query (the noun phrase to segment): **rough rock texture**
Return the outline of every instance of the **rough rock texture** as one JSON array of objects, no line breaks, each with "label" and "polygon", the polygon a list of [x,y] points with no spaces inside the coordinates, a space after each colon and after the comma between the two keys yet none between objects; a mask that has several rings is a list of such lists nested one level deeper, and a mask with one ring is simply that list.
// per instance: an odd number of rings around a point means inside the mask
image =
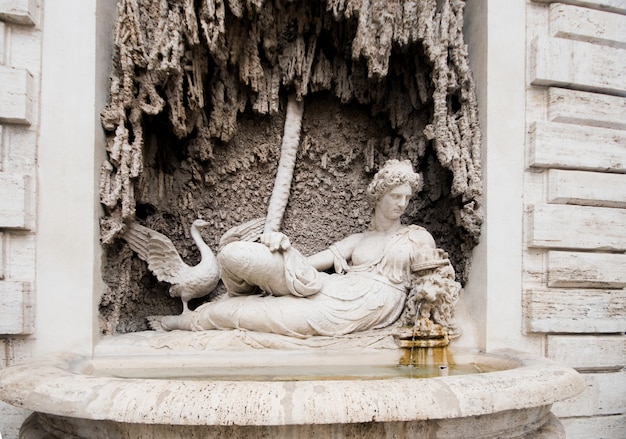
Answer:
[{"label": "rough rock texture", "polygon": [[170,237],[188,264],[198,260],[188,232],[189,224],[199,216],[215,225],[203,236],[214,249],[225,230],[252,218],[265,217],[280,154],[287,93],[293,93],[304,102],[301,142],[282,230],[308,255],[346,235],[366,228],[370,213],[364,195],[365,186],[380,164],[390,158],[409,158],[424,176],[425,184],[408,209],[406,222],[424,225],[450,255],[460,281],[465,280],[469,253],[477,241],[481,222],[480,136],[473,85],[461,31],[464,2],[457,0],[318,0],[303,2],[280,0],[119,0],[110,101],[102,113],[103,126],[111,134],[101,175],[101,199],[107,213],[101,222],[105,254],[104,277],[109,287],[101,302],[101,326],[105,334],[145,329],[145,315],[177,312],[177,303],[167,296],[167,285],[159,285],[118,238],[126,222],[134,219]]}]

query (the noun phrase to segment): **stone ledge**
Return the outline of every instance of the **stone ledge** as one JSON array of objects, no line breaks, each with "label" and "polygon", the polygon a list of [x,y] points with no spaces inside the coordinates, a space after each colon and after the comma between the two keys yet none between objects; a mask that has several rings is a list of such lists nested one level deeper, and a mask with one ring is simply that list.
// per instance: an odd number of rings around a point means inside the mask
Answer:
[{"label": "stone ledge", "polygon": [[602,207],[626,208],[626,174],[618,174],[582,171],[570,170],[548,169],[548,177],[547,200],[549,204],[571,204]]},{"label": "stone ledge", "polygon": [[0,20],[14,23],[22,25],[34,26],[37,22],[37,10],[39,7],[39,0],[0,0]]},{"label": "stone ledge", "polygon": [[548,204],[538,204],[533,206],[529,216],[531,227],[528,234],[528,247],[534,247],[563,250],[603,250],[609,252],[626,252],[626,231],[624,227],[626,223],[626,210],[617,208]]},{"label": "stone ledge", "polygon": [[13,281],[4,280],[0,282],[0,296],[2,299],[0,302],[0,334],[29,334],[33,332],[34,324],[32,317],[30,297],[31,286],[29,282]]},{"label": "stone ledge", "polygon": [[620,289],[626,287],[626,254],[585,252],[549,251],[547,256],[548,280],[548,287],[563,287]]},{"label": "stone ledge", "polygon": [[553,122],[536,121],[531,123],[528,129],[528,165],[543,168],[554,168],[621,173],[626,173],[626,132],[622,130],[584,126]]},{"label": "stone ledge", "polygon": [[620,48],[626,48],[626,16],[618,14],[556,3],[551,5],[550,10],[550,30],[553,36]]},{"label": "stone ledge", "polygon": [[28,70],[4,66],[0,66],[0,123],[30,124],[33,117],[33,76]]},{"label": "stone ledge", "polygon": [[33,186],[31,182],[31,178],[28,174],[0,172],[0,228],[25,229],[30,229],[32,225],[32,216],[31,199],[33,195]]},{"label": "stone ledge", "polygon": [[577,91],[554,87],[550,87],[548,91],[548,117],[550,121],[615,129],[626,130],[626,121],[623,116],[626,112],[626,98],[588,92]]},{"label": "stone ledge", "polygon": [[600,10],[626,14],[626,0],[531,0],[537,3],[560,3]]},{"label": "stone ledge", "polygon": [[3,232],[0,231],[0,281],[5,279],[5,263],[6,259],[5,252],[5,243],[6,239]]},{"label": "stone ledge", "polygon": [[547,335],[546,340],[546,354],[548,358],[568,365],[580,371],[614,371],[623,369],[626,365],[626,335],[622,334],[600,335],[573,335],[560,334],[556,335]]},{"label": "stone ledge", "polygon": [[604,439],[621,439],[626,437],[626,415],[616,415],[593,417],[575,417],[562,419],[562,423],[568,439],[587,439],[597,437],[600,433]]},{"label": "stone ledge", "polygon": [[578,395],[566,401],[559,402],[553,406],[553,412],[560,417],[573,417],[611,415],[626,413],[626,381],[626,372],[622,371],[616,371],[607,373],[585,373],[581,375],[587,386],[585,391]]},{"label": "stone ledge", "polygon": [[617,48],[590,43],[559,38],[545,37],[537,37],[531,42],[530,65],[530,79],[532,85],[545,86],[557,86],[577,90],[597,92],[621,96],[626,96],[626,77],[622,74],[626,69],[626,49]]},{"label": "stone ledge", "polygon": [[591,289],[583,290],[547,288],[549,289],[536,289],[524,291],[525,323],[525,328],[527,332],[550,333],[575,333],[582,334],[605,333],[622,333],[626,331],[626,321],[622,318],[626,312],[626,290],[611,290]]},{"label": "stone ledge", "polygon": [[[514,368],[493,372],[420,379],[321,380],[303,381],[228,381],[159,379],[124,379],[91,375],[98,363],[74,354],[63,354],[38,359],[0,370],[0,399],[56,416],[98,420],[106,419],[117,423],[149,425],[207,426],[232,425],[294,425],[428,421],[451,427],[475,417],[496,423],[480,422],[483,427],[501,425],[504,432],[516,430],[517,424],[499,424],[510,417],[499,418],[506,412],[520,413],[520,421],[526,422],[524,414],[536,413],[538,421],[549,413],[550,404],[579,394],[584,388],[584,382],[573,369],[533,355],[501,349],[491,354],[475,354],[473,362],[480,362],[481,357],[488,356],[516,364]],[[499,437],[520,437],[519,430],[516,434]],[[484,438],[484,430],[472,429],[467,431],[479,431]],[[284,355],[285,364],[289,362],[289,355]],[[150,364],[151,358],[146,357],[143,362]]]}]

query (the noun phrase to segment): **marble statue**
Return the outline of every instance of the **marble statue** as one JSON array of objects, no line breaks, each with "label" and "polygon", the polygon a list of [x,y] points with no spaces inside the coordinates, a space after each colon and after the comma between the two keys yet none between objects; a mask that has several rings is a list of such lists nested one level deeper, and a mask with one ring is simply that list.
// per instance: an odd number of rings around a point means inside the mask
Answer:
[{"label": "marble statue", "polygon": [[264,233],[259,242],[234,241],[225,246],[218,255],[222,279],[228,292],[223,298],[202,305],[192,312],[176,316],[163,316],[160,323],[164,330],[181,330],[242,329],[305,338],[317,335],[334,336],[387,327],[398,321],[404,310],[407,297],[420,270],[429,273],[441,267],[450,267],[446,254],[436,248],[434,238],[421,226],[401,224],[401,218],[413,194],[421,186],[421,177],[414,171],[410,161],[389,160],[374,177],[367,190],[368,199],[372,208],[370,230],[352,235],[309,257],[304,256],[292,246],[288,237],[279,232]]},{"label": "marble statue", "polygon": [[169,292],[172,297],[180,297],[183,305],[183,313],[189,312],[188,302],[192,299],[204,297],[209,294],[217,287],[220,276],[218,261],[210,247],[204,241],[200,233],[200,228],[208,227],[209,223],[201,219],[196,219],[190,227],[190,234],[200,252],[201,258],[200,262],[194,266],[190,266],[183,261],[174,245],[167,236],[134,222],[128,225],[127,230],[122,236],[133,251],[137,253],[140,258],[148,263],[149,270],[156,276],[159,281],[166,282],[171,284]]}]

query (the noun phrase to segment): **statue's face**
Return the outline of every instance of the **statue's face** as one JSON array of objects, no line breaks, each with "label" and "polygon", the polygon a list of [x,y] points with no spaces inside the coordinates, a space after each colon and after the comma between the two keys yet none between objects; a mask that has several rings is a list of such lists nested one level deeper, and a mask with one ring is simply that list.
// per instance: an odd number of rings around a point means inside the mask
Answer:
[{"label": "statue's face", "polygon": [[391,189],[382,196],[378,202],[376,208],[376,212],[381,214],[386,218],[392,220],[398,219],[404,212],[412,196],[413,192],[411,186],[405,183]]}]

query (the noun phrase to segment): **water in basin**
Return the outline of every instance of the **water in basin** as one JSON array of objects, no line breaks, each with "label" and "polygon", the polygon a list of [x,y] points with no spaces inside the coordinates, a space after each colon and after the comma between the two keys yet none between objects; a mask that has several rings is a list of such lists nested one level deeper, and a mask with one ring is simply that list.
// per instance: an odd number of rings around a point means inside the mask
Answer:
[{"label": "water in basin", "polygon": [[428,378],[446,375],[461,375],[496,371],[501,369],[493,365],[472,363],[470,364],[434,365],[414,366],[384,365],[326,365],[263,367],[192,367],[100,368],[93,369],[92,375],[120,378],[137,379],[199,380],[214,381],[305,381],[328,380],[359,380],[402,379]]}]

